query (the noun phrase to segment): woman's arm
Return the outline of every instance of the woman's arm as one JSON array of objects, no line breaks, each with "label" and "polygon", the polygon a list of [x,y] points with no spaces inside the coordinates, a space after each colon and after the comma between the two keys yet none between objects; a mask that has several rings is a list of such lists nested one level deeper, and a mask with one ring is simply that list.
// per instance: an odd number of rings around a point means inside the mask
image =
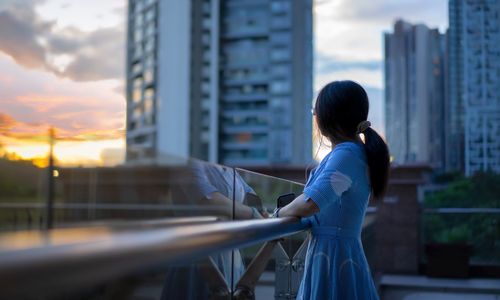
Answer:
[{"label": "woman's arm", "polygon": [[280,217],[290,216],[297,217],[307,217],[319,212],[319,209],[315,202],[310,199],[305,199],[305,194],[301,194],[290,203],[279,210],[278,215]]},{"label": "woman's arm", "polygon": [[254,217],[253,215],[254,213],[252,208],[250,207],[235,201],[234,202],[230,199],[226,197],[222,194],[218,192],[213,192],[206,196],[210,203],[214,205],[219,206],[223,209],[224,213],[227,217],[231,218],[233,211],[233,202],[235,207],[234,206],[235,219],[250,219]]}]

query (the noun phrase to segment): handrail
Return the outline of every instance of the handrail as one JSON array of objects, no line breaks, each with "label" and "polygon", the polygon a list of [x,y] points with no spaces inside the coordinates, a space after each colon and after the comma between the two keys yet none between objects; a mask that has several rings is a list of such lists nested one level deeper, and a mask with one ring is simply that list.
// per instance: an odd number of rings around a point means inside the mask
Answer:
[{"label": "handrail", "polygon": [[219,216],[187,216],[185,217],[175,217],[141,220],[134,220],[130,221],[119,219],[112,219],[73,223],[64,223],[58,226],[58,228],[99,227],[108,227],[114,230],[140,230],[183,225],[183,226],[195,224],[210,223],[222,220]]},{"label": "handrail", "polygon": [[473,213],[482,214],[500,214],[500,208],[422,208],[423,213],[427,213],[448,214],[469,214]]},{"label": "handrail", "polygon": [[[205,212],[216,212],[221,211],[221,208],[227,207],[223,205],[207,205],[171,204],[152,204],[142,203],[138,204],[120,203],[53,203],[53,209],[72,209],[76,210],[80,209],[85,210],[91,209],[102,210],[126,210],[135,211],[139,210],[146,211],[167,211],[174,210],[179,211],[184,210],[189,211],[196,210]],[[17,203],[11,202],[0,203],[0,209],[46,209],[46,203],[36,202],[21,202]]]},{"label": "handrail", "polygon": [[[279,238],[305,230],[308,225],[294,218],[273,219],[207,223],[137,231],[114,231],[104,228],[100,231],[90,228],[92,234],[85,239],[72,239],[67,233],[75,234],[74,229],[58,229],[45,232],[26,232],[7,234],[0,237],[0,288],[2,296],[13,297],[35,295],[39,296],[50,291],[60,291],[63,287],[75,289],[95,284],[148,268],[160,268],[171,262],[188,261],[204,257],[219,251],[243,247],[261,242]],[[81,229],[80,236],[85,236],[87,229]],[[28,246],[22,246],[29,241]]]}]

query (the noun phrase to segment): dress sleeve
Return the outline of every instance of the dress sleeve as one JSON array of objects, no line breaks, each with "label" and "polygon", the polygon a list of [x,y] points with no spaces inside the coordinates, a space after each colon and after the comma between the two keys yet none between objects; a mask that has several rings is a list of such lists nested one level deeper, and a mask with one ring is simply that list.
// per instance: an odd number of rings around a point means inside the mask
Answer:
[{"label": "dress sleeve", "polygon": [[340,200],[342,194],[348,190],[352,184],[352,177],[347,174],[352,174],[351,169],[355,158],[352,152],[347,149],[336,149],[325,163],[325,167],[320,172],[312,183],[305,188],[304,191],[306,202],[310,199],[315,202],[319,209],[322,210],[333,203]]},{"label": "dress sleeve", "polygon": [[199,195],[200,198],[205,197],[214,192],[218,192],[219,191],[212,183],[209,179],[207,175],[208,172],[217,172],[216,166],[196,162],[192,164],[192,176],[190,185],[191,185],[193,189],[192,192]]}]

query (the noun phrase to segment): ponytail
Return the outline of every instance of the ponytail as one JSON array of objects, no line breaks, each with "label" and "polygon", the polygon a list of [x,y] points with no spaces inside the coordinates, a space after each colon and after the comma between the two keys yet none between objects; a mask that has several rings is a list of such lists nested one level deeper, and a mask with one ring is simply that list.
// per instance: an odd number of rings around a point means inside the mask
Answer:
[{"label": "ponytail", "polygon": [[390,163],[388,146],[375,130],[370,127],[363,130],[364,138],[364,144],[369,170],[369,176],[373,192],[373,196],[379,200],[385,193],[387,185],[389,173],[389,165]]}]

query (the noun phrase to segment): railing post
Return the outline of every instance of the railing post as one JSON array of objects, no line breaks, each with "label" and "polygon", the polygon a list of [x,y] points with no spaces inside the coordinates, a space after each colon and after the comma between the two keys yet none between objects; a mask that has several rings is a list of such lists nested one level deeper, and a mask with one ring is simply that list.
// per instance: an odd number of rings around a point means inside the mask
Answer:
[{"label": "railing post", "polygon": [[309,238],[306,238],[291,259],[279,242],[276,248],[275,291],[275,299],[279,300],[290,299],[296,299],[304,271],[305,258],[308,246]]},{"label": "railing post", "polygon": [[293,299],[295,299],[298,293],[299,288],[303,277],[305,262],[309,241],[309,236],[304,239],[304,240],[299,248],[293,257],[291,268],[291,272],[290,276],[291,276],[290,294],[293,295]]},{"label": "railing post", "polygon": [[290,293],[290,284],[291,262],[289,256],[283,248],[279,242],[276,247],[275,258],[276,263],[275,270],[275,299],[278,300],[292,299]]}]

